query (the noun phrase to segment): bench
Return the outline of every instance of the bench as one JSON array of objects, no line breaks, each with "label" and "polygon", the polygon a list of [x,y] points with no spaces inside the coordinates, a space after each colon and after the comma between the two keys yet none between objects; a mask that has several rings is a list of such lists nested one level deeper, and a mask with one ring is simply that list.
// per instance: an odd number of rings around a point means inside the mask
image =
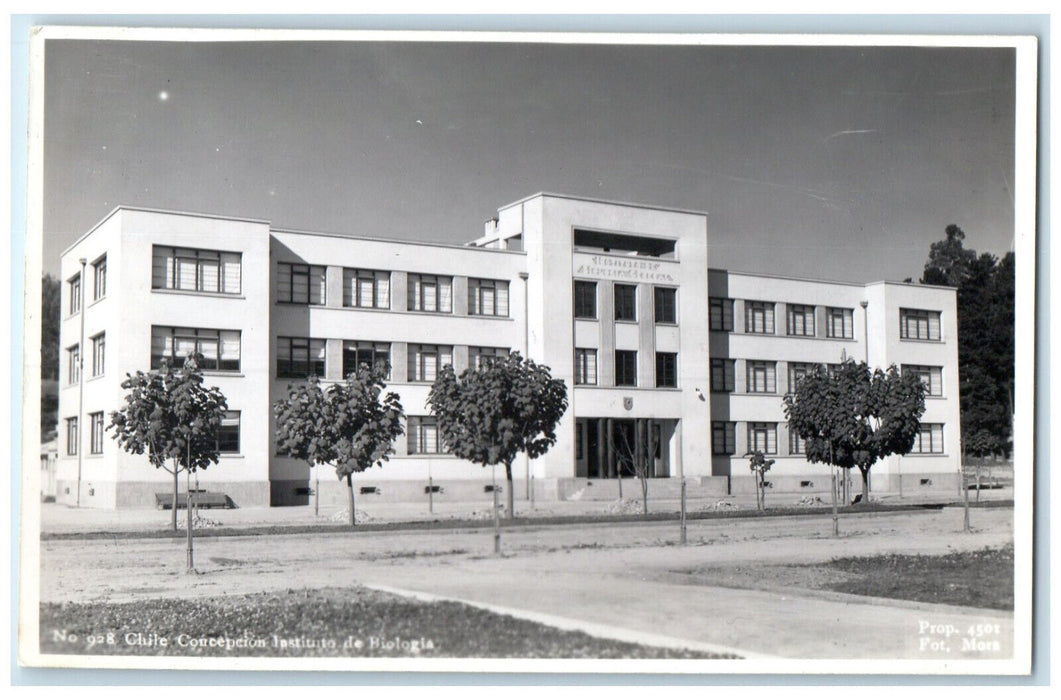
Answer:
[{"label": "bench", "polygon": [[[212,508],[233,508],[233,503],[224,493],[201,491],[193,493],[195,499],[194,503],[195,507],[207,509]],[[173,493],[155,492],[156,508],[163,510],[170,510],[173,505]],[[188,505],[188,494],[183,492],[177,494],[177,509],[186,509]]]}]

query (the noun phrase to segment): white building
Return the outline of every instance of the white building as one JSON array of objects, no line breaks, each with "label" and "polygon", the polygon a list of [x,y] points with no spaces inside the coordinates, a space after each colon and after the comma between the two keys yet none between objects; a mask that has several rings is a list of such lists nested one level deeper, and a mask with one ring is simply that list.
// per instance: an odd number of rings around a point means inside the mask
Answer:
[{"label": "white building", "polygon": [[[685,475],[691,495],[719,495],[753,488],[745,454],[758,447],[777,461],[769,477],[775,491],[827,492],[830,468],[808,463],[785,428],[781,397],[809,363],[840,363],[842,355],[922,374],[930,387],[916,453],[876,464],[871,471],[874,488],[918,490],[956,488],[960,446],[955,293],[952,289],[882,282],[866,285],[775,277],[710,269],[707,216],[701,213],[540,193],[502,208],[481,238],[462,246],[280,230],[263,221],[119,207],[62,254],[63,306],[57,500],[104,508],[153,505],[172,480],[141,456],[128,455],[103,431],[111,412],[122,405],[124,376],[195,349],[208,358],[207,381],[225,392],[231,413],[221,436],[222,460],[199,475],[200,486],[244,506],[306,504],[312,486],[307,465],[274,455],[271,405],[286,394],[287,384],[313,372],[333,382],[364,360],[387,359],[391,366],[390,388],[398,392],[408,417],[406,434],[389,463],[354,477],[366,498],[424,500],[429,476],[448,500],[480,499],[490,476],[479,466],[445,455],[424,401],[439,366],[452,363],[457,373],[491,355],[517,350],[546,365],[570,387],[570,405],[548,455],[517,465],[516,497],[525,497],[531,483],[537,498],[615,498],[614,481],[636,443],[653,452],[653,496],[677,493],[678,476]],[[323,473],[322,499],[342,497],[339,482]]]}]

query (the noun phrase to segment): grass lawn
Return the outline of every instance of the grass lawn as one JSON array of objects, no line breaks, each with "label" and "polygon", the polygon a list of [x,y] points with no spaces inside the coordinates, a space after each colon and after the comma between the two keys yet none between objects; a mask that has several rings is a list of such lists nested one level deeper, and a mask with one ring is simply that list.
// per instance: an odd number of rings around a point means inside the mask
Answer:
[{"label": "grass lawn", "polygon": [[1003,610],[1014,610],[1014,549],[1010,546],[1002,549],[988,549],[937,556],[919,555],[892,555],[844,558],[831,561],[825,566],[854,575],[847,580],[826,584],[826,588],[844,593]]},{"label": "grass lawn", "polygon": [[290,591],[279,594],[256,594],[193,600],[156,600],[132,603],[45,603],[40,608],[41,653],[63,654],[190,656],[436,657],[531,658],[674,658],[683,659],[734,658],[699,652],[643,646],[598,638],[579,632],[570,632],[452,602],[423,602],[362,588]]}]

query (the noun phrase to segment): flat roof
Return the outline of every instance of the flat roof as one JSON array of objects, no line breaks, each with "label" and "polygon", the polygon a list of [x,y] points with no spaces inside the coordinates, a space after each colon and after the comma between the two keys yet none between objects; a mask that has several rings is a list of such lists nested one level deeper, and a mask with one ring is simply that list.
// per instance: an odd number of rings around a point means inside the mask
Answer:
[{"label": "flat roof", "polygon": [[636,208],[704,216],[708,215],[708,211],[668,207],[657,205],[598,198],[584,197],[542,191],[502,206],[496,210],[499,211],[513,207],[539,197],[544,197],[562,199]]},{"label": "flat roof", "polygon": [[814,283],[832,284],[853,287],[863,287],[882,285],[882,284],[934,289],[957,292],[956,288],[947,286],[924,284],[913,282],[905,282],[886,280],[881,280],[863,283],[857,282],[851,282],[820,278],[790,276],[708,267],[709,273],[733,274],[752,277]]}]

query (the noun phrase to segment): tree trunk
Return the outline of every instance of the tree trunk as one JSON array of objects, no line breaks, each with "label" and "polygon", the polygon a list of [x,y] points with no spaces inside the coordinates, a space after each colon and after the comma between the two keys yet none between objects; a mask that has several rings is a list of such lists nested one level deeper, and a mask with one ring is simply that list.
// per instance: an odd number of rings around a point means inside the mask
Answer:
[{"label": "tree trunk", "polygon": [[194,573],[193,538],[193,523],[191,483],[190,456],[190,440],[188,446],[188,457],[186,473],[187,503],[186,501],[187,521],[187,573]]},{"label": "tree trunk", "polygon": [[648,483],[647,479],[642,475],[641,479],[642,495],[642,502],[643,506],[642,511],[644,516],[647,516],[649,511],[648,510],[647,498],[648,490]]},{"label": "tree trunk", "polygon": [[349,520],[349,524],[352,526],[356,526],[355,498],[352,483],[352,475],[347,473],[346,478],[348,489],[348,498],[350,515]]},{"label": "tree trunk", "polygon": [[512,469],[511,462],[505,464],[506,473],[507,503],[507,518],[510,520],[514,518],[514,491]]},{"label": "tree trunk", "polygon": [[862,504],[868,505],[869,501],[869,485],[868,480],[869,468],[864,468],[860,466],[859,468],[862,476]]},{"label": "tree trunk", "polygon": [[178,529],[177,520],[177,513],[179,489],[179,471],[177,459],[174,459],[173,478],[173,488],[171,508],[172,524],[172,528],[175,533]]}]

